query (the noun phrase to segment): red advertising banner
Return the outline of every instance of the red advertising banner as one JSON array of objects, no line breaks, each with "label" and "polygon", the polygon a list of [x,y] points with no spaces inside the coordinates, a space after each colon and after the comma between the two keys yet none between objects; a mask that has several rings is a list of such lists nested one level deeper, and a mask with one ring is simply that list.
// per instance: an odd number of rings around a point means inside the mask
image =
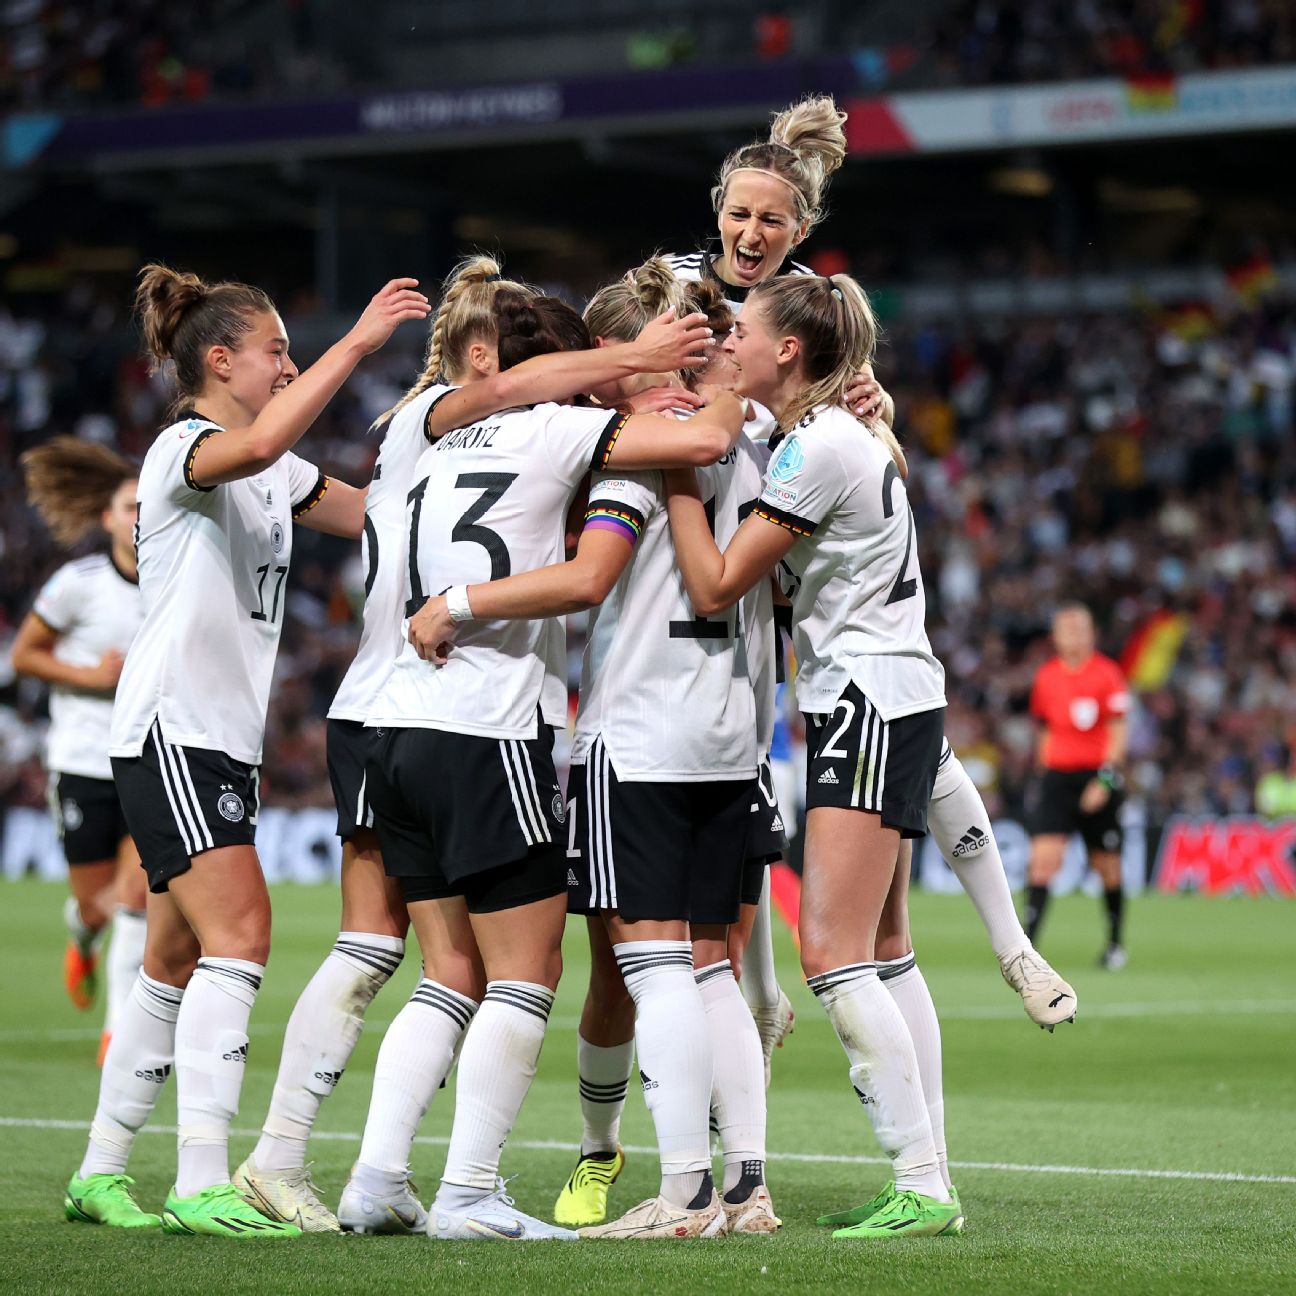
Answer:
[{"label": "red advertising banner", "polygon": [[1191,891],[1207,895],[1251,895],[1296,896],[1296,820],[1265,820],[1249,817],[1195,819],[1176,817],[1167,822],[1161,841],[1155,872],[1156,889],[1168,893]]}]

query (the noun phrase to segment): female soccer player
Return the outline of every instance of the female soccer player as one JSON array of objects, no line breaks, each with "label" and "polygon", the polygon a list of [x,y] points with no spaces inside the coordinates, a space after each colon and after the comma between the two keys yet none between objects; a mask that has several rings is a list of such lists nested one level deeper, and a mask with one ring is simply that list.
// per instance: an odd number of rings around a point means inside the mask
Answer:
[{"label": "female soccer player", "polygon": [[[565,805],[552,762],[552,728],[566,721],[565,640],[555,619],[504,622],[487,618],[462,631],[457,651],[442,666],[418,631],[430,580],[454,583],[432,601],[459,622],[473,619],[467,584],[529,571],[561,559],[567,510],[586,472],[678,463],[705,464],[723,456],[738,434],[742,407],[727,397],[685,425],[673,419],[548,404],[505,411],[443,436],[422,455],[409,493],[409,638],[368,718],[379,734],[367,762],[367,786],[388,874],[398,877],[420,945],[433,963],[440,945],[480,953],[487,979],[485,994],[464,1038],[450,1151],[426,1228],[432,1238],[575,1238],[514,1209],[496,1180],[500,1151],[531,1082],[561,965],[560,945],[566,910]],[[589,333],[579,316],[552,298],[496,294],[499,367],[548,351],[589,349]],[[444,1068],[477,1005],[459,1001],[460,1030],[447,1035]],[[621,536],[606,536],[607,548],[625,547]]]},{"label": "female soccer player", "polygon": [[[475,615],[492,620],[553,615],[590,605],[590,591],[604,591],[589,628],[574,746],[569,856],[570,907],[591,915],[594,973],[578,1039],[584,1131],[581,1162],[555,1208],[562,1222],[592,1224],[605,1213],[606,1187],[622,1165],[615,1134],[635,1040],[662,1152],[662,1192],[591,1236],[650,1238],[774,1231],[777,1225],[764,1184],[764,1085],[759,1039],[727,958],[726,928],[738,918],[741,876],[755,781],[756,712],[736,617],[704,621],[689,606],[674,564],[659,473],[596,472],[590,486],[586,526],[574,561],[513,576],[470,591]],[[666,264],[657,259],[594,295],[585,318],[598,339],[632,339],[662,308],[690,306]],[[744,505],[759,495],[760,474],[742,438],[729,454],[705,469],[709,513],[721,538],[734,533]],[[441,598],[411,623],[411,635],[430,653],[456,629]],[[711,1183],[707,1120],[713,1088],[726,1162],[726,1201],[717,1201]],[[593,394],[610,405],[631,396],[634,382],[599,389]],[[632,1015],[622,1013],[622,977],[635,1003]],[[687,711],[678,708],[679,690],[687,692]],[[765,644],[772,661],[772,624]]]},{"label": "female soccer player", "polygon": [[[358,1039],[366,1009],[402,959],[408,919],[398,883],[385,875],[366,790],[365,759],[374,734],[362,724],[400,649],[408,541],[406,498],[419,455],[443,432],[524,402],[568,399],[589,387],[633,373],[689,365],[708,337],[702,317],[658,320],[635,345],[535,357],[502,373],[498,370],[494,298],[502,290],[534,296],[523,284],[504,280],[497,260],[481,255],[467,258],[447,278],[430,332],[424,371],[406,396],[375,425],[384,437],[367,496],[363,548],[367,571],[363,629],[357,654],[329,710],[329,765],[343,844],[341,929],[333,949],[301,995],[290,1018],[272,1102],[255,1152],[235,1171],[233,1183],[262,1212],[310,1231],[335,1231],[340,1221],[318,1198],[306,1168],[307,1141],[323,1098],[335,1090]],[[408,1160],[417,1126],[436,1092],[438,1034],[448,1001],[441,992],[481,1000],[480,964],[427,966],[415,994],[389,1027],[378,1056],[370,1120],[358,1165],[343,1200],[341,1226],[359,1231],[405,1231],[422,1226],[422,1210],[408,1186]]]},{"label": "female soccer player", "polygon": [[[719,224],[720,247],[667,258],[679,278],[709,280],[721,287],[736,311],[759,285],[813,272],[789,257],[824,216],[824,198],[830,178],[845,157],[844,116],[830,97],[818,95],[793,105],[774,116],[768,140],[741,147],[726,157],[711,195]],[[1050,1031],[1062,1021],[1075,1019],[1075,992],[1034,949],[1017,916],[983,800],[963,765],[945,744],[929,818],[934,838],[981,917],[1005,980],[1019,993],[1029,1018]],[[767,1058],[790,1024],[790,1010],[771,974],[767,895],[762,901],[743,987],[760,1028]],[[871,365],[863,365],[847,386],[846,406],[873,424],[890,423],[894,405],[874,378]]]},{"label": "female soccer player", "polygon": [[67,1190],[69,1217],[136,1227],[159,1222],[134,1204],[124,1172],[129,1148],[174,1060],[178,1093],[178,1170],[161,1219],[169,1231],[236,1236],[299,1234],[298,1227],[269,1220],[244,1202],[230,1182],[226,1146],[247,1060],[247,1022],[269,951],[270,905],[253,842],[265,715],[278,641],[294,519],[337,535],[361,535],[365,492],[331,481],[290,450],[363,356],[383,345],[400,321],[425,318],[430,307],[412,279],[393,280],[378,293],[352,330],[299,378],[282,321],[266,293],[243,283],[215,284],[155,264],[144,268],[135,300],[146,347],[156,364],[173,363],[181,413],[153,442],[140,472],[135,536],[145,616],[119,683],[111,729],[113,771],[150,886],[144,968],[110,1045],[86,1158]]},{"label": "female soccer player", "polygon": [[807,828],[801,914],[802,966],[849,1056],[851,1080],[895,1169],[895,1186],[866,1218],[836,1230],[835,1237],[878,1237],[938,1233],[961,1228],[961,1209],[942,1176],[912,1038],[901,1013],[877,976],[877,938],[892,891],[901,839],[922,835],[942,745],[943,671],[931,653],[923,625],[926,604],[913,546],[913,524],[889,433],[857,422],[844,405],[848,380],[872,354],[876,332],[867,298],[852,278],[789,277],[757,289],[727,346],[741,370],[739,390],[768,406],[787,434],[769,468],[761,500],[723,553],[715,544],[695,482],[673,474],[670,512],[677,554],[693,606],[705,617],[724,611],[782,562],[791,571],[798,702],[806,716],[811,753],[807,774]]},{"label": "female soccer player", "polygon": [[48,742],[49,799],[69,867],[70,896],[64,912],[71,938],[65,955],[65,985],[75,1006],[87,1010],[93,1002],[99,947],[111,921],[107,963],[107,1010],[100,1050],[101,1062],[116,1018],[138,974],[144,944],[146,888],[113,781],[108,749],[112,699],[126,653],[143,617],[133,543],[137,468],[107,447],[60,436],[21,455],[29,499],[59,542],[72,547],[98,532],[107,537],[109,549],[65,564],[44,585],[15,639],[11,657],[15,670],[50,684],[50,726]]}]

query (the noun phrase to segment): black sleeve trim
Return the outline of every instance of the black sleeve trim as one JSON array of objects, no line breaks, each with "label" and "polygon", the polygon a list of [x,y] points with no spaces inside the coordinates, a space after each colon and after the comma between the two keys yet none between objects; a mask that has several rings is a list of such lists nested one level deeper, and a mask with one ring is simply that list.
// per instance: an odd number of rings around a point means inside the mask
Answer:
[{"label": "black sleeve trim", "polygon": [[425,439],[429,444],[433,444],[438,438],[432,434],[430,424],[433,413],[441,402],[452,393],[460,389],[452,386],[434,398],[426,410],[423,431]]},{"label": "black sleeve trim", "polygon": [[212,427],[208,427],[199,432],[192,443],[186,455],[183,466],[183,477],[185,485],[192,491],[203,493],[207,493],[215,489],[215,485],[205,486],[198,483],[193,475],[192,468],[197,451],[207,438],[216,433],[219,429]]},{"label": "black sleeve trim", "polygon": [[629,412],[615,411],[598,439],[591,462],[592,470],[598,472],[606,470],[621,432],[631,416]]},{"label": "black sleeve trim", "polygon": [[317,505],[324,497],[330,485],[330,479],[321,471],[313,488],[304,498],[292,506],[292,516],[294,520],[299,519]]},{"label": "black sleeve trim", "polygon": [[790,531],[799,536],[813,536],[819,524],[761,501],[756,506],[753,511],[754,515]]}]

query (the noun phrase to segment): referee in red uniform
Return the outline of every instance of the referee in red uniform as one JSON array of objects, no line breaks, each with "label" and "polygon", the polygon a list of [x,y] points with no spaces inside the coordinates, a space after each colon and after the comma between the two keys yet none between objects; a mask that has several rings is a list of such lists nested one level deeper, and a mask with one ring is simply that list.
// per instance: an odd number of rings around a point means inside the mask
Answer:
[{"label": "referee in red uniform", "polygon": [[1090,611],[1080,603],[1061,606],[1053,618],[1052,636],[1057,655],[1039,669],[1032,688],[1030,711],[1041,725],[1037,756],[1042,772],[1031,817],[1032,849],[1029,863],[1025,927],[1031,942],[1036,942],[1049,896],[1049,885],[1060,868],[1067,839],[1074,831],[1082,834],[1090,865],[1102,879],[1110,935],[1099,966],[1116,971],[1128,960],[1122,944],[1123,893],[1121,875],[1122,832],[1119,820],[1127,742],[1128,687],[1117,662],[1095,651],[1095,633]]}]

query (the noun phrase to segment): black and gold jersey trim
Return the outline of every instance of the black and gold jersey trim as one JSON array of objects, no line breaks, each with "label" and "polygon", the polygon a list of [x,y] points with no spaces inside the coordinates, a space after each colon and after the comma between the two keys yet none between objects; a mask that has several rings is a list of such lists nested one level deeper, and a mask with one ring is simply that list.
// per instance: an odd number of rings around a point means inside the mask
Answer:
[{"label": "black and gold jersey trim", "polygon": [[433,413],[441,402],[447,397],[460,388],[452,386],[434,398],[426,410],[423,429],[425,440],[432,444],[437,438],[433,434],[431,428],[431,421]]},{"label": "black and gold jersey trim", "polygon": [[318,504],[324,497],[330,485],[330,479],[321,471],[317,480],[311,491],[300,501],[292,506],[292,516],[294,520],[301,518]]},{"label": "black and gold jersey trim", "polygon": [[207,486],[199,484],[194,477],[192,470],[197,451],[207,438],[221,429],[214,427],[207,427],[197,433],[186,455],[183,466],[183,478],[186,486],[192,491],[206,493],[215,489],[215,485]]},{"label": "black and gold jersey trim", "polygon": [[761,501],[753,510],[754,515],[789,530],[799,536],[813,536],[816,530],[817,523]]},{"label": "black and gold jersey trim", "polygon": [[591,464],[592,471],[604,471],[608,466],[617,441],[625,425],[631,416],[629,412],[615,411],[602,432],[596,445]]}]

